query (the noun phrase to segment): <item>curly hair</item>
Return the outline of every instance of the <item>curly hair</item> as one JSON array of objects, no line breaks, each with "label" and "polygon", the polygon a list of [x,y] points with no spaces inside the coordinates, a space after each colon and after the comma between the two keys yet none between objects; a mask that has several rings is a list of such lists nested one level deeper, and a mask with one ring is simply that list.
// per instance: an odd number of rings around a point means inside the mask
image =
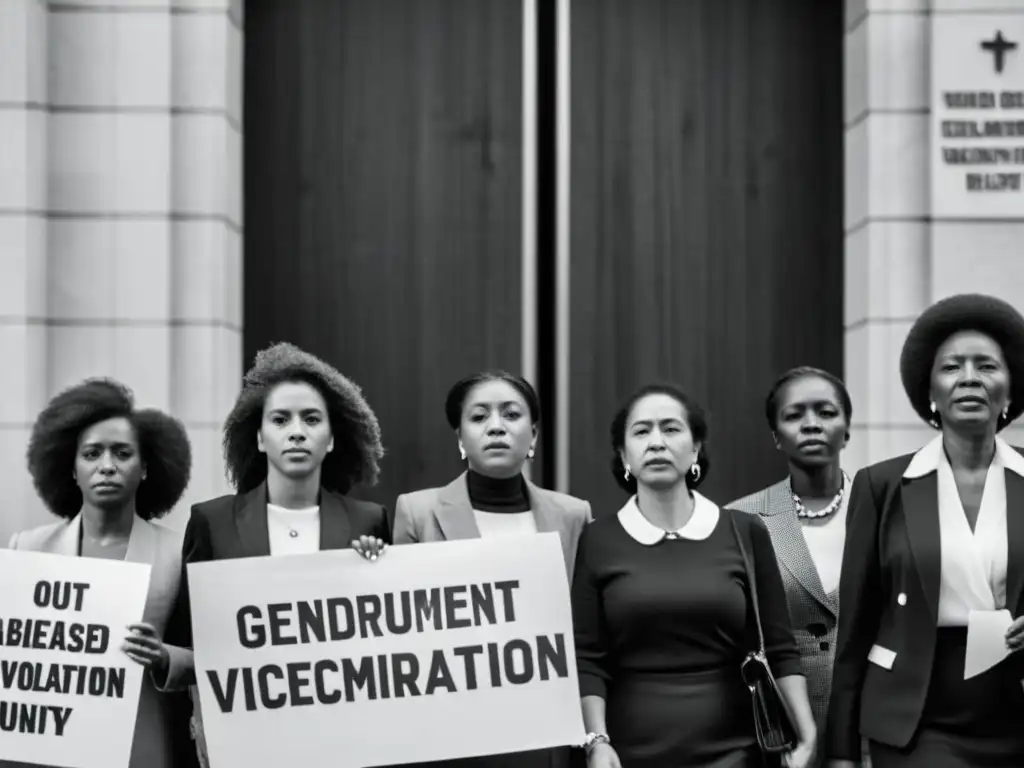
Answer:
[{"label": "curly hair", "polygon": [[261,424],[266,400],[272,390],[280,384],[292,382],[306,383],[318,391],[326,403],[329,421],[335,442],[335,450],[327,455],[321,467],[321,486],[330,491],[346,494],[356,483],[375,484],[379,476],[379,463],[384,454],[378,420],[363,396],[360,387],[325,362],[289,343],[281,342],[259,352],[252,367],[245,375],[242,389],[224,426],[223,448],[228,478],[239,493],[250,491],[265,481],[268,469],[266,456],[258,450],[257,434]]},{"label": "curly hair", "polygon": [[146,477],[139,485],[135,499],[136,513],[144,520],[156,519],[168,513],[180,499],[189,483],[191,470],[191,449],[186,430],[180,421],[156,409],[135,409],[134,397],[130,389],[118,381],[106,378],[95,378],[87,380],[56,395],[36,419],[27,449],[27,464],[37,493],[52,513],[66,519],[74,518],[82,508],[83,496],[73,474],[80,436],[89,427],[112,418],[126,418],[132,425],[139,445],[140,457],[146,468]]},{"label": "curly hair", "polygon": [[700,476],[696,480],[690,472],[685,472],[685,483],[688,489],[693,490],[706,480],[710,467],[710,460],[707,441],[708,427],[705,411],[697,401],[673,384],[660,384],[656,383],[643,386],[630,396],[615,414],[610,429],[613,454],[611,466],[615,479],[619,486],[631,494],[635,494],[637,490],[637,482],[634,476],[625,477],[625,468],[621,458],[621,452],[624,448],[627,423],[630,413],[638,401],[651,394],[662,394],[673,398],[684,407],[688,426],[694,441],[701,444],[696,461],[700,469]]}]

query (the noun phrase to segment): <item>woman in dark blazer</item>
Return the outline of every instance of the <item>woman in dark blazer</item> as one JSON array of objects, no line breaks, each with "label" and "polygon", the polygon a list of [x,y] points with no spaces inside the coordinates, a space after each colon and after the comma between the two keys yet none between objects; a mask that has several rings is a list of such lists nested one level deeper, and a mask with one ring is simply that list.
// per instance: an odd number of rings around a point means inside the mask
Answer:
[{"label": "woman in dark blazer", "polygon": [[[259,353],[224,427],[224,452],[228,474],[238,493],[194,505],[184,534],[181,588],[167,636],[171,641],[192,648],[192,633],[186,565],[191,562],[309,553],[321,550],[354,548],[369,559],[375,559],[390,540],[386,510],[378,504],[354,499],[345,495],[356,483],[376,483],[383,451],[378,421],[357,386],[328,364],[289,344],[280,343]],[[193,688],[194,726],[203,764],[207,764],[199,714],[199,700]]]},{"label": "woman in dark blazer", "polygon": [[[824,734],[838,624],[840,567],[845,538],[850,482],[840,467],[840,456],[849,439],[853,403],[843,382],[832,374],[814,367],[798,367],[784,373],[772,386],[765,401],[765,414],[776,447],[786,458],[789,472],[783,480],[726,506],[760,516],[768,530],[779,562],[794,634],[799,649],[818,732]],[[823,754],[820,750],[813,766],[824,764]]]},{"label": "woman in dark blazer", "polygon": [[[1024,665],[1013,655],[985,673],[964,680],[967,625],[972,612],[1007,609],[1014,618],[1024,614],[1024,456],[996,435],[1019,415],[1024,407],[1024,318],[1006,302],[987,296],[959,295],[938,302],[923,313],[911,329],[901,355],[901,378],[912,407],[941,433],[917,452],[861,469],[853,483],[840,589],[842,611],[829,712],[828,747],[833,766],[855,765],[862,735],[868,738],[874,768],[966,768],[970,766],[1024,766]],[[1008,648],[1019,648],[1022,622],[1017,621],[1006,638]]]},{"label": "woman in dark blazer", "polygon": [[[522,475],[524,465],[534,454],[540,418],[539,398],[531,385],[523,378],[500,370],[475,374],[456,383],[449,391],[445,405],[446,417],[455,434],[461,456],[468,469],[445,487],[422,490],[400,496],[396,503],[394,544],[497,537],[514,538],[540,532],[559,533],[568,577],[572,574],[580,532],[591,518],[590,505],[586,501],[538,487]],[[480,768],[555,768],[568,764],[568,748],[474,758],[428,764]]]},{"label": "woman in dark blazer", "polygon": [[[152,566],[143,617],[132,627],[122,651],[149,671],[143,678],[129,764],[129,768],[183,768],[195,762],[188,730],[189,703],[186,694],[162,694],[163,687],[176,687],[192,673],[192,653],[188,648],[162,643],[161,639],[179,591],[181,535],[157,522],[175,506],[188,485],[191,468],[191,450],[186,431],[179,421],[155,409],[136,409],[132,393],[122,383],[108,379],[93,379],[69,388],[53,398],[35,421],[28,448],[28,468],[40,498],[59,521],[13,535],[9,549],[142,563]],[[22,765],[0,760],[0,766],[11,768]]]}]

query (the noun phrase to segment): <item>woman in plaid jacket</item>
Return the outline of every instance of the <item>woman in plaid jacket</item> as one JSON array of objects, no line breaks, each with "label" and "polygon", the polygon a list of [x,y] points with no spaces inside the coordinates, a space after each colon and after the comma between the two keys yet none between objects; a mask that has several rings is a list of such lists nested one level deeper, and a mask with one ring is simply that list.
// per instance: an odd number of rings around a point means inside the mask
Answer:
[{"label": "woman in plaid jacket", "polygon": [[[789,474],[779,482],[726,506],[760,516],[770,532],[785,587],[793,632],[801,654],[808,690],[819,733],[824,732],[832,675],[839,609],[838,589],[845,534],[845,524],[850,482],[840,467],[840,454],[848,441],[852,409],[850,396],[842,381],[824,370],[803,366],[786,372],[772,387],[766,400],[766,417],[777,449],[787,458]],[[822,749],[814,765],[823,765]]]}]

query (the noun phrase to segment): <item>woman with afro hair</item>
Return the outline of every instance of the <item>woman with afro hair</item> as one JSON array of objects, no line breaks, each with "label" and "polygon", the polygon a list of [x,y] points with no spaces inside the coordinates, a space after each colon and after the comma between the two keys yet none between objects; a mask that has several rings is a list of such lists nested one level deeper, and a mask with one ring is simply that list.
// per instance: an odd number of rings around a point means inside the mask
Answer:
[{"label": "woman with afro hair", "polygon": [[[228,476],[238,493],[194,505],[184,536],[182,559],[182,586],[167,636],[170,641],[192,648],[192,632],[186,563],[249,557],[303,554],[322,550],[352,548],[374,561],[390,542],[387,511],[380,505],[347,497],[349,490],[358,483],[375,484],[383,451],[378,420],[357,385],[326,363],[288,343],[280,343],[258,353],[224,427],[223,447]],[[198,700],[193,688],[193,726],[202,764],[207,764]]]},{"label": "woman with afro hair", "polygon": [[[909,330],[900,353],[900,376],[911,410],[936,433],[916,451],[871,464],[857,471],[851,486],[839,595],[841,609],[825,744],[830,768],[859,767],[862,739],[867,739],[874,768],[1019,768],[1024,765],[1024,575],[1024,450],[999,435],[1024,412],[1024,315],[1001,298],[973,293],[944,297],[921,313]],[[993,639],[1005,648],[1006,658],[969,676],[970,638],[987,615],[988,626],[1006,633]]]},{"label": "woman with afro hair", "polygon": [[154,522],[169,512],[182,496],[190,478],[191,452],[186,430],[177,420],[155,409],[136,409],[130,389],[110,379],[90,379],[55,396],[35,421],[27,453],[28,467],[39,497],[61,521],[15,534],[8,545],[11,549],[150,564],[152,572],[142,621],[129,627],[130,633],[121,648],[127,656],[150,671],[143,679],[130,762],[131,768],[173,768],[188,764],[187,701],[158,692],[158,688],[178,686],[193,673],[192,652],[160,641],[178,594],[181,569],[181,535]]}]

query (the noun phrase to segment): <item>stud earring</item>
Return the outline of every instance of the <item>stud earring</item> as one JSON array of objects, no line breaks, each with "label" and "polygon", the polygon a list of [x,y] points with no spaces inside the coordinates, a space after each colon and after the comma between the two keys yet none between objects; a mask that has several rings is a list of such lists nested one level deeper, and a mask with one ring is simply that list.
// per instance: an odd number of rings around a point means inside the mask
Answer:
[{"label": "stud earring", "polygon": [[630,478],[630,468],[628,464],[626,464],[624,470],[624,479],[628,482]]},{"label": "stud earring", "polygon": [[694,462],[690,468],[690,472],[692,475],[695,482],[699,481],[701,476],[701,468],[697,462]]},{"label": "stud earring", "polygon": [[459,448],[460,457],[463,462],[466,458],[466,453],[464,448],[460,443]]}]

